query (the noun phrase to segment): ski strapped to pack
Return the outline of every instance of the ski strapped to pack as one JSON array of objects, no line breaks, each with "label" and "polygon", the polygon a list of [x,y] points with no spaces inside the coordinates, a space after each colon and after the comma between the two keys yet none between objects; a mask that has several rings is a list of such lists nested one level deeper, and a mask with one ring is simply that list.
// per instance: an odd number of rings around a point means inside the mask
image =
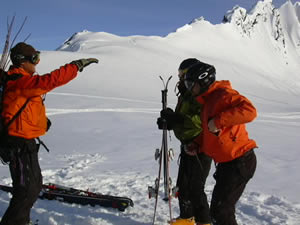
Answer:
[{"label": "ski strapped to pack", "polygon": [[[3,100],[5,88],[7,82],[12,80],[16,80],[22,77],[22,75],[20,74],[16,74],[8,75],[5,71],[5,70],[8,65],[10,61],[9,58],[11,46],[12,46],[23,28],[27,19],[27,17],[26,16],[24,20],[14,37],[12,43],[10,43],[11,36],[15,19],[14,15],[9,23],[9,19],[7,19],[7,31],[6,38],[2,53],[0,60],[0,134],[2,135],[5,131],[10,125],[20,114],[23,111],[27,104],[29,100],[27,100],[23,106],[20,109],[6,125],[4,125],[4,122],[2,116],[3,104]],[[25,40],[30,36],[29,34]]]},{"label": "ski strapped to pack", "polygon": [[[27,18],[28,17],[25,17],[20,27],[15,35],[13,40],[11,44],[10,42],[11,34],[12,32],[15,19],[15,15],[14,15],[9,23],[9,19],[7,19],[7,33],[5,42],[4,46],[0,60],[0,69],[2,69],[4,71],[7,66],[8,65],[10,60],[9,59],[10,50],[16,40],[18,36],[22,30],[26,22]],[[30,37],[30,33],[25,39],[24,42]]]},{"label": "ski strapped to pack", "polygon": [[[173,194],[172,185],[172,181],[170,176],[170,172],[169,164],[171,159],[173,159],[174,155],[173,149],[169,149],[168,146],[167,124],[165,120],[163,126],[162,145],[160,149],[156,149],[155,154],[155,160],[158,160],[159,166],[158,177],[156,178],[154,186],[149,186],[148,189],[149,198],[155,197],[155,201],[153,219],[152,224],[155,224],[156,215],[158,200],[159,186],[160,188],[161,173],[163,173],[163,177],[164,195],[163,200],[169,203],[169,211],[170,221],[172,221],[172,217],[171,200]],[[159,76],[163,83],[163,90],[161,90],[162,96],[162,109],[167,109],[167,100],[168,84],[172,77],[171,75],[165,82],[163,78]]]},{"label": "ski strapped to pack", "polygon": [[[39,197],[41,199],[56,200],[72,204],[89,205],[94,207],[94,206],[98,205],[103,207],[107,207],[117,209],[122,212],[128,207],[133,207],[134,205],[133,201],[129,198],[109,195],[92,192],[73,188],[67,187],[51,183],[43,184]],[[6,192],[12,193],[14,187],[4,185],[0,185],[0,189]]]}]

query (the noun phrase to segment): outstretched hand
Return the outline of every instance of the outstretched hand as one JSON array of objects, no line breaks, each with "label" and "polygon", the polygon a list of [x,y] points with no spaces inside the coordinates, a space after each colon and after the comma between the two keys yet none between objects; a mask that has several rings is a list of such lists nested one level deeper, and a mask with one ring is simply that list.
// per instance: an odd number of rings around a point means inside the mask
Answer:
[{"label": "outstretched hand", "polygon": [[94,58],[89,58],[85,59],[81,59],[77,60],[71,62],[71,64],[75,64],[78,68],[78,69],[81,73],[83,69],[84,68],[92,63],[98,63],[99,61],[98,59]]}]

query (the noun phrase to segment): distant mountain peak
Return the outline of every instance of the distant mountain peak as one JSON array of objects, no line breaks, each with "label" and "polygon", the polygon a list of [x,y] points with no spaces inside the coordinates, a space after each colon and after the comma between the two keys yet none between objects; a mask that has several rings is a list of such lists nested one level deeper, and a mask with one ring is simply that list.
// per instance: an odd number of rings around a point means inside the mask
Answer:
[{"label": "distant mountain peak", "polygon": [[295,35],[295,31],[292,35],[291,32],[299,27],[300,15],[300,3],[298,2],[293,5],[291,1],[288,1],[285,3],[278,9],[274,7],[272,0],[265,0],[259,1],[257,3],[248,13],[246,9],[236,5],[233,9],[228,11],[224,16],[223,23],[230,23],[244,36],[252,37],[260,32],[263,32],[270,37],[270,41],[275,45],[275,47],[285,54],[287,53],[287,39],[292,39],[291,43],[296,47],[299,42],[299,35]]},{"label": "distant mountain peak", "polygon": [[260,22],[267,22],[269,18],[270,19],[276,18],[279,16],[278,9],[275,9],[275,8],[272,3],[272,0],[266,0],[262,1],[258,1],[257,3],[249,13],[248,13],[246,9],[241,7],[237,5],[233,9],[228,11],[225,15],[223,21],[223,23],[230,23],[235,25],[242,33],[247,35],[250,36],[252,31],[256,24]]},{"label": "distant mountain peak", "polygon": [[67,49],[72,51],[78,51],[79,49],[77,45],[74,45],[74,40],[76,43],[76,39],[77,40],[79,36],[86,34],[91,33],[90,31],[86,30],[82,30],[82,31],[74,33],[71,37],[64,41],[64,43],[55,50],[63,50]]},{"label": "distant mountain peak", "polygon": [[200,21],[204,21],[206,19],[202,16],[200,17],[195,19],[188,24],[191,24],[196,23]]}]

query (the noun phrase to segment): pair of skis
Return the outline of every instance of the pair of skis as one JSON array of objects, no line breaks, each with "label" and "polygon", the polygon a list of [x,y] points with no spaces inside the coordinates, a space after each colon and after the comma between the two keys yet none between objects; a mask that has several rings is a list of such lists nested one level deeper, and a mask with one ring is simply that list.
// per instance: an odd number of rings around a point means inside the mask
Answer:
[{"label": "pair of skis", "polygon": [[[49,183],[43,185],[39,197],[41,199],[56,200],[64,202],[74,204],[72,203],[83,205],[89,205],[94,206],[98,205],[104,207],[115,208],[122,212],[129,206],[133,207],[133,202],[130,198],[108,195],[101,194],[83,190],[67,187],[55,184]],[[12,193],[13,189],[11,186],[0,185],[0,190]]]},{"label": "pair of skis", "polygon": [[[15,16],[13,16],[11,20],[7,19],[7,31],[5,43],[3,48],[2,55],[0,59],[0,68],[1,70],[5,70],[8,65],[10,60],[9,61],[10,50],[12,46],[15,42],[18,36],[22,30],[26,22],[27,18],[26,16],[23,22],[15,35],[11,43],[10,42],[11,37],[13,29],[14,22],[15,20]],[[30,33],[25,39],[24,42],[30,37]]]},{"label": "pair of skis", "polygon": [[[160,149],[156,149],[155,156],[155,160],[158,160],[159,166],[158,177],[156,178],[154,186],[149,186],[148,188],[149,198],[155,197],[154,213],[153,218],[152,224],[155,224],[156,215],[158,200],[158,195],[160,186],[161,174],[163,174],[163,179],[164,195],[163,200],[169,203],[169,211],[170,221],[172,221],[172,211],[171,207],[172,189],[172,181],[170,176],[170,172],[169,165],[170,161],[174,156],[173,150],[168,148],[167,132],[167,124],[164,120],[163,128],[162,141],[162,145]],[[160,76],[159,76],[163,83],[162,98],[162,109],[167,109],[167,98],[168,86],[170,79],[171,81],[172,76],[169,77],[165,83],[164,79]]]}]

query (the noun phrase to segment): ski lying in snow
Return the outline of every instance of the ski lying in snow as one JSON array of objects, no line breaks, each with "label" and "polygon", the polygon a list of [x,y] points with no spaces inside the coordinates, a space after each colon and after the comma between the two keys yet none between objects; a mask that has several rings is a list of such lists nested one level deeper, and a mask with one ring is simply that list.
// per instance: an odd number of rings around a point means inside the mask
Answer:
[{"label": "ski lying in snow", "polygon": [[[40,193],[39,198],[41,199],[56,200],[69,203],[73,203],[83,205],[89,205],[94,206],[98,205],[104,207],[115,208],[120,211],[124,211],[129,206],[133,207],[133,202],[130,198],[107,195],[76,189],[55,184],[50,183],[48,184],[44,184]],[[0,189],[4,191],[12,193],[13,189],[11,186],[0,185]]]}]

